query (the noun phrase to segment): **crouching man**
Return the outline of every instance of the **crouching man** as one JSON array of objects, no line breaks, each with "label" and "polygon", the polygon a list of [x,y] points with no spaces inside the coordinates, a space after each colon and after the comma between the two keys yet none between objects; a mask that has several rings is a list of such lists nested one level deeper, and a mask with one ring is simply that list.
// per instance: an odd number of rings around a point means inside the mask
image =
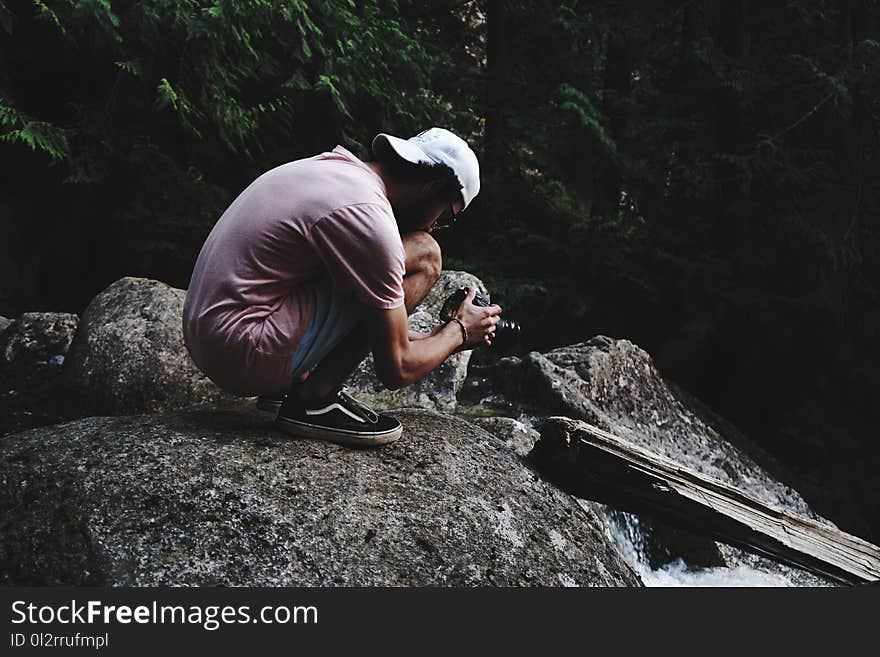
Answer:
[{"label": "crouching man", "polygon": [[394,390],[419,380],[458,350],[491,344],[502,308],[472,306],[472,289],[451,321],[426,334],[408,331],[407,317],[433,286],[441,272],[441,251],[431,231],[451,226],[480,190],[478,160],[467,143],[446,129],[431,128],[407,140],[380,133],[372,142],[374,161],[362,161],[341,146],[316,156],[284,164],[261,175],[238,196],[212,229],[197,258],[184,304],[183,329],[185,343],[196,365],[218,386],[234,394],[259,397],[260,408],[277,410],[276,425],[291,434],[349,444],[374,445],[392,442],[401,435],[402,425],[393,417],[376,413],[344,392],[341,385],[371,349],[378,378],[387,387]]}]

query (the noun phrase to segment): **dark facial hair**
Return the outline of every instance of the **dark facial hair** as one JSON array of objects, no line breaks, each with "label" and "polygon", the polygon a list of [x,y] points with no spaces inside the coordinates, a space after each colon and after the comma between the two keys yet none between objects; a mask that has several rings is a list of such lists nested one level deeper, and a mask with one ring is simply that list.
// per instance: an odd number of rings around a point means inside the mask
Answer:
[{"label": "dark facial hair", "polygon": [[430,206],[435,205],[436,199],[430,198],[421,199],[404,204],[398,204],[392,208],[401,233],[407,233],[426,229],[434,218],[431,214],[436,210]]}]

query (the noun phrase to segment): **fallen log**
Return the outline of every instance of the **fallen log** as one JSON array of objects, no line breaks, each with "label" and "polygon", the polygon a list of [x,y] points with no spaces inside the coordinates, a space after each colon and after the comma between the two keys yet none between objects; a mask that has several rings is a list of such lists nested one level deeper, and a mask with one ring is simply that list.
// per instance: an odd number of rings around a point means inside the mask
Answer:
[{"label": "fallen log", "polygon": [[847,584],[880,581],[880,547],[828,525],[768,505],[754,497],[723,482],[685,467],[674,461],[582,421],[561,417],[551,417],[544,420],[539,429],[541,437],[528,457],[544,476],[579,497],[603,502],[622,510],[651,516],[668,524],[736,546]]}]

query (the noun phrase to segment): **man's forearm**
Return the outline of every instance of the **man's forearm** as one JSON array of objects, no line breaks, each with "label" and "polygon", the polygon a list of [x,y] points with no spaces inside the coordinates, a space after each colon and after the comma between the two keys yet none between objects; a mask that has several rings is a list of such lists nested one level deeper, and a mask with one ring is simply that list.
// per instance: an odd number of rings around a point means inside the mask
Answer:
[{"label": "man's forearm", "polygon": [[[423,334],[412,331],[409,332],[410,340],[408,347],[404,355],[401,370],[401,385],[408,385],[422,378],[448,358],[452,353],[462,345],[462,334],[459,325],[453,322],[437,328],[429,334]],[[419,336],[413,340],[414,332]]]},{"label": "man's forearm", "polygon": [[[468,334],[472,325],[475,330],[482,330],[480,323],[467,313],[476,314],[478,321],[484,309],[474,306],[472,311],[469,307],[463,320],[446,324],[426,335],[421,335],[408,329],[406,310],[402,305],[392,309],[379,309],[365,308],[365,324],[373,353],[375,371],[380,381],[389,389],[398,389],[421,379],[444,361],[453,353],[463,348],[473,348],[473,344],[464,345],[462,326],[468,326]],[[486,314],[486,325],[492,323]]]},{"label": "man's forearm", "polygon": [[435,328],[429,332],[422,332],[410,329],[409,328],[408,335],[410,341],[416,341],[431,337],[437,334],[437,333],[445,328],[445,325],[440,325]]}]

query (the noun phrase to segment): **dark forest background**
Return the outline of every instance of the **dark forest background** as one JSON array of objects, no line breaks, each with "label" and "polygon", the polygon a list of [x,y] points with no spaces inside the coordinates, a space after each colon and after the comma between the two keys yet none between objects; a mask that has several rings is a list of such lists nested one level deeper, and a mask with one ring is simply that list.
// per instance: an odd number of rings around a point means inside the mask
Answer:
[{"label": "dark forest background", "polygon": [[481,277],[508,314],[523,320],[528,348],[544,349],[601,334],[632,340],[652,354],[664,375],[697,395],[793,469],[793,482],[817,510],[866,538],[880,539],[880,440],[874,419],[880,390],[880,1],[635,0],[631,2],[373,1],[4,0],[0,13],[0,315],[32,310],[81,311],[94,295],[122,275],[148,276],[184,288],[203,240],[224,209],[253,178],[273,166],[343,145],[365,158],[372,135],[382,130],[406,137],[432,125],[448,127],[470,140],[481,159],[484,189],[453,232],[440,236],[447,268],[465,268]]}]

